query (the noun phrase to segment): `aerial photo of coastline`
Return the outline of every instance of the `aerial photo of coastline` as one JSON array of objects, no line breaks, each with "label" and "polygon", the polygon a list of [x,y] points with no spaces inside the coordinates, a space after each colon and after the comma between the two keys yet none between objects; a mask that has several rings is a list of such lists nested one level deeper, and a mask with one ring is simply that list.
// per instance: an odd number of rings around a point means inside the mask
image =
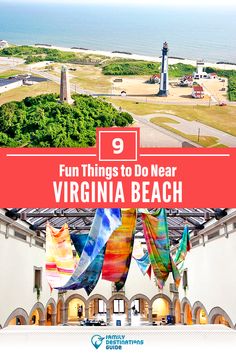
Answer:
[{"label": "aerial photo of coastline", "polygon": [[127,126],[139,126],[141,130],[141,146],[146,147],[236,147],[236,37],[234,33],[235,6],[228,0],[222,4],[215,4],[210,0],[205,2],[200,0],[197,5],[186,5],[186,1],[180,1],[177,7],[172,0],[168,0],[164,6],[159,2],[150,1],[146,2],[136,1],[107,3],[95,0],[90,2],[57,0],[32,2],[25,0],[16,0],[9,2],[0,0],[1,8],[0,47],[0,147],[79,147],[94,146],[96,142],[95,133],[96,127]]}]

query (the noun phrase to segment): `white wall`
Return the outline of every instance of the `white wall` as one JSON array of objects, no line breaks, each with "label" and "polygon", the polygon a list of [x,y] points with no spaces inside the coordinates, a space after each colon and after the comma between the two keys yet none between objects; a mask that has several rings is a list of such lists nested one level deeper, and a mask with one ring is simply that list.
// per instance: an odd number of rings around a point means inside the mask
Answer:
[{"label": "white wall", "polygon": [[[33,288],[34,288],[34,267],[43,267],[42,288],[39,301],[45,306],[49,299],[53,296],[57,301],[57,292],[55,291],[51,294],[50,289],[46,280],[44,267],[45,261],[45,249],[39,247],[34,245],[35,241],[32,237],[32,232],[25,227],[25,231],[17,230],[27,235],[27,241],[19,240],[14,237],[14,229],[16,229],[14,225],[8,227],[8,230],[5,222],[1,220],[1,214],[0,217],[0,297],[0,324],[3,326],[9,315],[17,308],[22,308],[29,314],[32,308],[37,301],[37,295]],[[21,221],[21,226],[25,224]],[[8,231],[8,239],[6,237]],[[32,244],[30,246],[30,240]]]},{"label": "white wall", "polygon": [[[209,229],[207,228],[201,232],[205,239],[205,247],[202,243],[201,245],[191,249],[190,253],[188,253],[185,263],[185,268],[187,268],[188,276],[188,288],[185,295],[181,283],[179,291],[180,291],[180,300],[185,296],[188,298],[192,305],[197,301],[202,302],[209,314],[210,310],[215,307],[221,307],[229,316],[234,324],[236,321],[236,230],[233,226],[233,222],[236,222],[235,209],[231,220],[227,220],[227,217],[216,223],[214,223],[214,228],[212,228],[212,221],[209,225]],[[220,230],[220,237],[207,242],[207,235],[217,231],[215,230]],[[221,224],[226,220],[227,229],[228,233],[228,237],[226,237],[224,225]]]},{"label": "white wall", "polygon": [[0,86],[0,93],[1,93],[17,88],[22,86],[23,85],[23,81],[21,80],[19,80],[19,81],[11,83],[8,83],[8,84],[4,86]]},{"label": "white wall", "polygon": [[109,299],[112,295],[112,288],[111,284],[113,283],[103,280],[100,276],[100,278],[95,288],[88,297],[87,292],[83,289],[78,290],[74,291],[67,291],[66,295],[66,299],[72,295],[77,294],[78,294],[82,296],[87,300],[90,296],[97,294],[103,295],[106,299]]}]

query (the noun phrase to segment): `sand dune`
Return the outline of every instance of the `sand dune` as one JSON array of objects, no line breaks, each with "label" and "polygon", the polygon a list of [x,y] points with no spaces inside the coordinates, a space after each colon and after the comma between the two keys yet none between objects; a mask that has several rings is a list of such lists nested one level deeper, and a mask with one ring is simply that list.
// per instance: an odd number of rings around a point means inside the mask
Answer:
[{"label": "sand dune", "polygon": [[[109,51],[91,50],[75,49],[64,47],[53,46],[47,47],[49,46],[43,46],[39,45],[38,47],[43,47],[53,49],[57,49],[63,51],[79,53],[83,53],[90,54],[106,56],[112,58],[122,58],[136,60],[142,60],[156,62],[161,62],[161,58],[157,57],[140,55],[136,54],[130,54],[132,55],[121,53],[113,53]],[[206,66],[210,66],[218,69],[235,70],[236,66],[235,65],[225,64],[218,64],[214,63],[206,62],[205,63]],[[195,60],[187,59],[177,59],[169,58],[169,64],[174,65],[172,64],[180,63],[189,64],[195,66],[196,62],[197,59],[201,59],[202,58],[196,58],[196,60]]]}]

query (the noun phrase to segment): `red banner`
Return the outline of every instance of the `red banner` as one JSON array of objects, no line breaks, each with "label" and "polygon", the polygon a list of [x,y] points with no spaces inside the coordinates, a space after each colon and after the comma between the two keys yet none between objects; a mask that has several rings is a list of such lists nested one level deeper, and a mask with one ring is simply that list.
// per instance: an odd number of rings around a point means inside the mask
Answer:
[{"label": "red banner", "polygon": [[187,207],[192,208],[208,206],[212,208],[221,207],[235,207],[236,191],[233,187],[236,180],[236,150],[232,148],[223,149],[187,148],[183,149],[175,148],[139,148],[139,128],[117,129],[99,129],[97,135],[97,148],[84,148],[34,149],[28,148],[0,149],[1,161],[0,207],[35,207],[39,208],[72,207],[160,207]]}]

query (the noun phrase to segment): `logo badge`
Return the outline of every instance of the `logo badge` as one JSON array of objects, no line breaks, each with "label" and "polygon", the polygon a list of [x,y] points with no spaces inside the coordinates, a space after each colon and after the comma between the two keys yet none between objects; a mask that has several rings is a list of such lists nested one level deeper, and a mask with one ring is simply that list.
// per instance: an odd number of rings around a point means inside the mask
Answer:
[{"label": "logo badge", "polygon": [[91,338],[91,342],[96,349],[98,349],[101,345],[103,341],[105,338],[106,337],[102,337],[99,335],[95,335]]}]

